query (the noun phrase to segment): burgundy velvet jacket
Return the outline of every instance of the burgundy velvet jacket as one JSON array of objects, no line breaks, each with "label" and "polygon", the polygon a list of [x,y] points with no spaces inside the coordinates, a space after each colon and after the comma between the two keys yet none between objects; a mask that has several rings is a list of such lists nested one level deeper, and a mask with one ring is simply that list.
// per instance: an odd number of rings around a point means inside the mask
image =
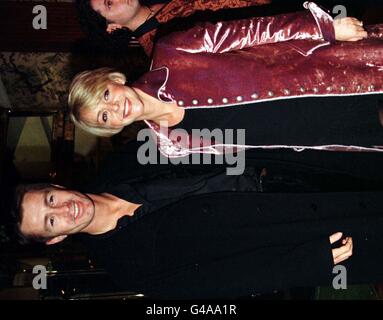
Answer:
[{"label": "burgundy velvet jacket", "polygon": [[[183,32],[177,32],[159,40],[154,50],[151,70],[137,81],[133,86],[162,101],[177,103],[179,107],[190,108],[205,108],[235,106],[272,100],[319,96],[329,96],[374,94],[383,92],[383,25],[369,27],[370,34],[368,39],[356,42],[336,42],[332,17],[313,2],[305,2],[304,7],[309,10],[305,12],[225,22],[215,24],[207,23]],[[160,151],[169,157],[179,157],[194,153],[210,153],[219,154],[251,148],[279,148],[356,151],[383,151],[383,149],[333,145],[319,146],[271,146],[227,145],[202,140],[196,143],[193,139],[177,141],[172,138],[167,128],[163,128],[152,122],[146,121],[157,137]]]},{"label": "burgundy velvet jacket", "polygon": [[[269,4],[272,0],[200,0],[172,0],[163,7],[152,19],[154,19],[160,24],[164,24],[175,18],[183,17],[187,17],[199,11],[203,11],[207,10],[216,11],[221,9],[236,8],[241,8]],[[144,34],[138,38],[138,41],[143,48],[146,54],[150,57],[152,52],[157,29],[154,29]]]}]

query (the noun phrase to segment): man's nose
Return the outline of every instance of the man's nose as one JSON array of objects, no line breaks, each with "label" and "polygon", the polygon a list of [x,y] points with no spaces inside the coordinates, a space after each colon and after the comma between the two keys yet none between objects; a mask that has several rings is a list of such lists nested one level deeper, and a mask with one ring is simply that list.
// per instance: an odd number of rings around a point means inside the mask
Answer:
[{"label": "man's nose", "polygon": [[63,217],[67,216],[70,212],[70,206],[67,204],[62,204],[64,205],[53,208],[53,214],[57,216],[63,216]]}]

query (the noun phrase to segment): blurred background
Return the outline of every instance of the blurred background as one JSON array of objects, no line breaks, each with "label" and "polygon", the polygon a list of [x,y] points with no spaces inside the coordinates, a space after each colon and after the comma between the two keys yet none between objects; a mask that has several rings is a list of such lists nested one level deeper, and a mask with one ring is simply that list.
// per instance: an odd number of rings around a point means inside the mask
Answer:
[{"label": "blurred background", "polygon": [[[111,299],[140,298],[140,293],[119,292],[109,279],[107,274],[90,260],[81,244],[74,239],[52,247],[37,245],[20,246],[15,239],[9,217],[9,201],[12,197],[12,189],[20,182],[50,182],[75,188],[84,184],[97,173],[107,154],[114,150],[124,149],[133,139],[141,124],[132,126],[111,139],[97,138],[75,129],[67,115],[67,92],[72,77],[79,71],[104,66],[114,67],[124,72],[130,81],[134,81],[149,68],[150,61],[134,39],[126,49],[112,50],[92,45],[81,30],[73,1],[69,0],[45,1],[2,1],[0,3],[0,211],[0,299],[90,299],[107,298]],[[276,292],[267,296],[255,296],[250,299],[382,299],[382,293],[379,285],[368,285],[348,290],[346,295],[328,288],[297,289],[286,292]],[[365,24],[383,22],[383,4],[381,0],[320,0],[316,2],[330,9],[337,5],[345,5],[349,14],[363,20]],[[274,0],[271,5],[253,8],[250,14],[259,16],[301,10],[303,0]],[[48,30],[34,30],[32,26],[32,7],[42,3],[48,9]],[[32,288],[32,270],[34,265],[45,265],[48,271],[48,290],[36,290]],[[225,13],[230,18],[240,17],[236,12]]]}]

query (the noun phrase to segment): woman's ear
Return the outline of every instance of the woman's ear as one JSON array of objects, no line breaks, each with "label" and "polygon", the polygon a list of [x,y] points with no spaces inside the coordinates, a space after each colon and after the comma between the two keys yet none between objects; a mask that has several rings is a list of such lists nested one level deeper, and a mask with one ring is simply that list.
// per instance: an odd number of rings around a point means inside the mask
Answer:
[{"label": "woman's ear", "polygon": [[125,85],[126,81],[124,78],[120,77],[116,77],[112,80],[115,82],[122,85]]},{"label": "woman's ear", "polygon": [[48,245],[52,245],[60,242],[64,240],[67,236],[68,235],[60,235],[62,236],[58,236],[51,239],[45,242],[47,246]]},{"label": "woman's ear", "polygon": [[109,23],[107,26],[107,30],[106,28],[107,33],[109,33],[110,34],[119,29],[122,29],[123,27],[122,25],[114,23]]}]

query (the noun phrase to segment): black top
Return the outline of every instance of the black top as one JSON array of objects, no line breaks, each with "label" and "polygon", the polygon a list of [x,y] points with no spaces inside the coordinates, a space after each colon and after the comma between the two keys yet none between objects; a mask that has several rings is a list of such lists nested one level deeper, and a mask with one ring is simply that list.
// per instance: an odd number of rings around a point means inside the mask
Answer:
[{"label": "black top", "polygon": [[364,96],[324,97],[287,99],[237,106],[201,109],[186,109],[184,120],[174,128],[183,128],[189,132],[193,129],[246,129],[246,145],[290,145],[313,146],[334,144],[369,147],[378,146],[383,146],[383,128],[380,123],[378,109],[383,106],[383,98],[379,95],[362,95]]},{"label": "black top", "polygon": [[87,188],[88,192],[97,194],[108,193],[115,195],[115,196],[133,203],[142,204],[135,212],[134,216],[126,216],[119,223],[124,225],[136,221],[145,215],[159,210],[165,207],[190,197],[205,194],[211,194],[228,191],[237,192],[243,192],[247,191],[258,192],[261,188],[259,178],[260,172],[252,167],[246,168],[242,175],[232,176],[228,176],[223,168],[216,167],[211,169],[206,172],[199,172],[196,170],[180,170],[162,169],[144,178],[135,178],[127,179],[123,177],[120,181],[116,182],[116,177],[112,177],[111,181],[105,181]]}]

